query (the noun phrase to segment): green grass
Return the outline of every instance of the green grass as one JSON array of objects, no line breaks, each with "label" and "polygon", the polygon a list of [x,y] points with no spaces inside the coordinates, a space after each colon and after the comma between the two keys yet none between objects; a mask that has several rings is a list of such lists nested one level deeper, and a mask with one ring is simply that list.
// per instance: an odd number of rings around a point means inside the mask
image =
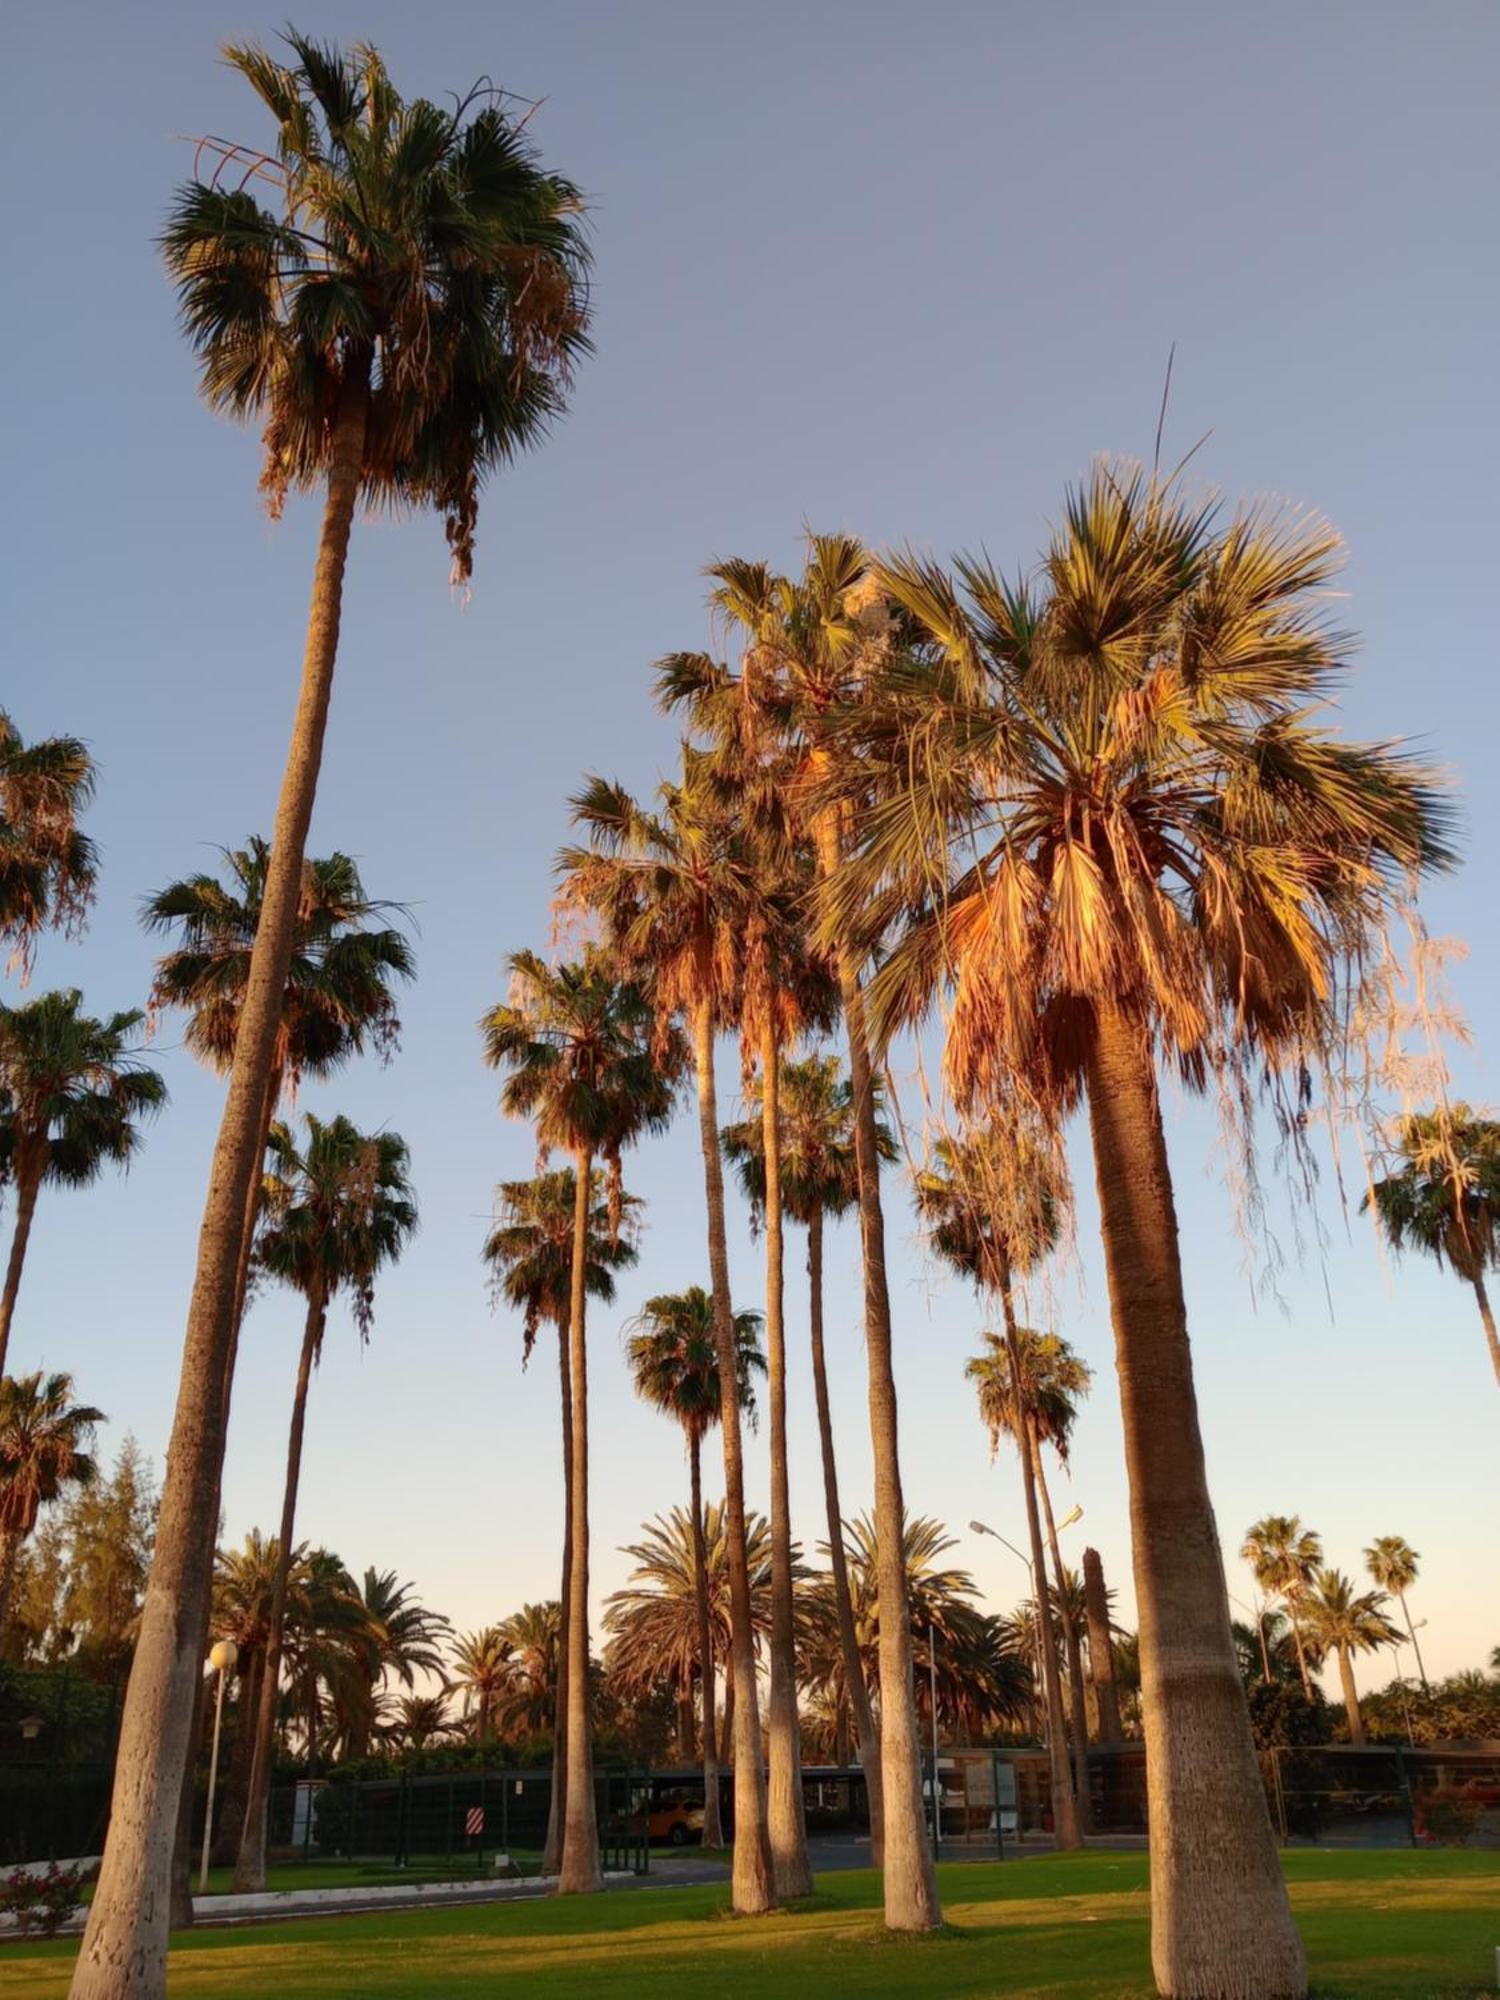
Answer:
[{"label": "green grass", "polygon": [[[812,1901],[789,1914],[753,1921],[731,1921],[724,1887],[642,1890],[583,1899],[308,1921],[188,1935],[173,1954],[172,2000],[260,2000],[519,2000],[559,2000],[585,1992],[602,2000],[658,2000],[669,1992],[691,1993],[695,1999],[868,2000],[924,1995],[933,1999],[1146,2000],[1152,1991],[1148,1966],[1145,1856],[1096,1853],[1002,1864],[948,1863],[939,1871],[949,1928],[928,1939],[889,1939],[880,1928],[878,1879],[870,1872],[825,1875]],[[1292,1894],[1321,2000],[1401,1995],[1410,2000],[1467,2000],[1492,1990],[1493,1949],[1500,1938],[1500,1855],[1476,1852],[1366,1853],[1310,1851],[1285,1857]],[[74,1944],[12,1946],[0,1952],[0,1991],[7,2000],[62,2000]]]}]

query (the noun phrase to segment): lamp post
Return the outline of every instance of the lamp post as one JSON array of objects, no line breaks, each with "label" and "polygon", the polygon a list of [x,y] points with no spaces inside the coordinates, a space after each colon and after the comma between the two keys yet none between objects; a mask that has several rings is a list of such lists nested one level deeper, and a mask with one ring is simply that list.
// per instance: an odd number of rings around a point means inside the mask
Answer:
[{"label": "lamp post", "polygon": [[[991,1527],[977,1520],[970,1520],[970,1531],[996,1540],[1018,1559],[1026,1569],[1031,1586],[1031,1599],[1034,1611],[1033,1630],[1034,1670],[1038,1689],[1046,1684],[1041,1649],[1044,1642],[1040,1606],[1041,1602],[1031,1561],[1017,1548]],[[1075,1505],[1056,1524],[1058,1532],[1074,1524],[1084,1516],[1082,1506]],[[1047,1735],[1044,1727],[1041,1731],[1043,1746],[1047,1748]],[[1059,1616],[1063,1608],[1059,1605]]]},{"label": "lamp post", "polygon": [[1231,1593],[1226,1593],[1229,1602],[1239,1608],[1249,1613],[1255,1620],[1259,1641],[1264,1683],[1269,1686],[1272,1680],[1269,1659],[1264,1617],[1265,1608],[1263,1602],[1259,1607],[1253,1609]]},{"label": "lamp post", "polygon": [[208,1663],[218,1676],[211,1761],[209,1774],[199,1888],[201,1893],[206,1892],[212,1837],[216,1782],[219,1759],[223,1700],[227,1674],[235,1668],[238,1656],[236,1643],[230,1639],[221,1639],[212,1647]]}]

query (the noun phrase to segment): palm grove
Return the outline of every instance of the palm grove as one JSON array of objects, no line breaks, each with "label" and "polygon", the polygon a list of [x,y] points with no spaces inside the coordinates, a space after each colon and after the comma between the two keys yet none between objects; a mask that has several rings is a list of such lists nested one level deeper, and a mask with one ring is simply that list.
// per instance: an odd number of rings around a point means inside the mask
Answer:
[{"label": "palm grove", "polygon": [[[625,1161],[692,1101],[702,1146],[704,1263],[652,1298],[632,1336],[638,1386],[683,1431],[690,1504],[633,1550],[646,1581],[610,1605],[610,1660],[625,1679],[643,1656],[640,1605],[675,1639],[679,1735],[734,1768],[734,1908],[759,1913],[810,1887],[799,1758],[820,1720],[865,1763],[891,1929],[926,1931],[942,1921],[924,1811],[916,1672],[938,1610],[972,1670],[949,1698],[956,1728],[1045,1713],[1061,1839],[1086,1828],[1084,1679],[1112,1649],[1104,1594],[1062,1564],[1047,1486],[1090,1374],[1064,1341],[1020,1317],[1071,1204],[1062,1134],[1079,1113],[1094,1162],[1129,1477],[1141,1721],[1151,1796],[1153,1965],[1164,1994],[1295,1995],[1306,1988],[1259,1775],[1198,1422],[1160,1085],[1165,1078],[1249,1112],[1262,1097],[1293,1131],[1315,1079],[1339,1102],[1393,924],[1424,874],[1451,865],[1449,809],[1435,776],[1398,750],[1337,735],[1331,707],[1349,648],[1321,611],[1339,544],[1307,518],[1192,501],[1178,482],[1103,462],[1070,494],[1040,562],[1014,582],[973,559],[945,566],[813,536],[800,575],[737,559],[712,566],[709,604],[726,652],[672,651],[653,670],[656,701],[686,731],[675,775],[645,798],[607,772],[582,779],[558,876],[559,955],[518,948],[480,1035],[507,1113],[533,1126],[545,1168],[504,1188],[486,1254],[502,1299],[556,1336],[566,1505],[557,1599],[463,1642],[449,1678],[481,1721],[499,1705],[551,1722],[558,1888],[598,1888],[590,1618],[589,1312],[638,1249]],[[400,97],[377,53],[287,37],[285,52],[227,51],[274,127],[274,146],[243,179],[216,154],[173,203],[162,244],[209,405],[263,427],[268,504],[314,492],[323,507],[301,685],[272,831],[150,899],[145,917],[166,943],[149,1009],[181,1009],[191,1049],[226,1079],[148,1574],[133,1626],[109,1837],[71,1992],[80,2000],[161,1994],[208,1636],[237,1590],[251,1654],[237,1874],[264,1879],[266,1790],[287,1688],[304,1687],[307,1743],[369,1744],[387,1680],[432,1671],[444,1632],[397,1581],[295,1542],[298,1476],[315,1363],[336,1311],[370,1333],[378,1278],[417,1224],[406,1150],[397,1133],[286,1115],[297,1082],[390,1047],[411,953],[397,908],[370,898],[347,856],[306,854],[335,668],[345,559],[360,504],[438,511],[460,582],[471,573],[483,481],[544,439],[589,348],[588,250],[580,191],[543,163],[528,125],[488,83],[444,104]],[[943,1133],[916,1174],[917,1210],[935,1249],[996,1316],[971,1370],[982,1422],[1020,1465],[1036,1586],[1029,1617],[1008,1633],[980,1620],[938,1525],[909,1514],[903,1494],[886,1208],[894,1150],[888,1054],[906,1036],[940,1064]],[[22,1277],[34,1208],[128,1157],[164,1097],[132,1011],[93,1019],[71,990],[0,1009],[0,1163],[16,1200],[0,1340],[27,1340]],[[43,931],[78,929],[96,888],[97,858],[79,825],[95,776],[81,741],[24,741],[0,716],[0,928],[22,967]],[[1392,1242],[1437,1256],[1473,1289],[1491,1344],[1500,1137],[1483,1115],[1441,1105],[1400,1125],[1370,1201]],[[240,1323],[258,1284],[295,1289],[305,1312],[278,1533],[215,1558],[220,1485]],[[45,1504],[92,1479],[92,1411],[64,1377],[7,1379],[0,1453],[7,1574]],[[846,1212],[858,1226],[874,1508],[851,1519],[840,1491],[820,1313],[823,1228]],[[789,1221],[807,1238],[828,1571],[813,1579],[791,1534],[784,1270]],[[1349,1663],[1413,1580],[1398,1548],[1384,1550],[1368,1604],[1339,1576],[1277,1585],[1302,1655]],[[754,1309],[729,1295],[725,1159],[755,1205],[766,1282]],[[768,1517],[747,1508],[744,1470],[755,1419],[771,1465]],[[747,1116],[720,1110],[715,1059],[726,1040],[739,1054]],[[413,1691],[403,1724],[415,1738],[445,1726]],[[704,1450],[722,1457],[723,1504],[702,1496]]]}]

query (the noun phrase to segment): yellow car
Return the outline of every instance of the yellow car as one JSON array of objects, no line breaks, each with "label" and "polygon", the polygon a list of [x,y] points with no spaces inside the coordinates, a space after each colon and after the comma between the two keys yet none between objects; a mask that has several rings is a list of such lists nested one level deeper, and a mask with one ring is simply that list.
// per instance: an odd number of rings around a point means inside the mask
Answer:
[{"label": "yellow car", "polygon": [[704,1819],[704,1803],[685,1794],[671,1793],[652,1799],[647,1820],[647,1836],[650,1841],[664,1841],[675,1847],[701,1843]]}]

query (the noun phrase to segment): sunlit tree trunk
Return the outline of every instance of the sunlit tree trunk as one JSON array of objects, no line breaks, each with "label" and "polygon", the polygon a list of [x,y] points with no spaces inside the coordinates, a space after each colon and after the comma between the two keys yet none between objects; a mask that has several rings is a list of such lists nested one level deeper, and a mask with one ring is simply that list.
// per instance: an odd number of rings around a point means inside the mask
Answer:
[{"label": "sunlit tree trunk", "polygon": [[1485,1332],[1493,1370],[1498,1384],[1500,1382],[1500,1335],[1497,1331],[1496,1322],[1482,1274],[1477,1273],[1471,1278]]},{"label": "sunlit tree trunk", "polygon": [[260,1698],[255,1718],[255,1732],[246,1806],[233,1883],[234,1893],[262,1893],[266,1885],[267,1819],[289,1580],[293,1563],[296,1506],[300,1479],[306,1411],[312,1369],[320,1348],[326,1317],[326,1302],[320,1290],[309,1298],[290,1427],[284,1493]]},{"label": "sunlit tree trunk", "polygon": [[588,1239],[593,1157],[581,1148],[574,1164],[576,1174],[569,1327],[572,1449],[571,1490],[572,1564],[568,1581],[567,1718],[566,1810],[558,1894],[592,1893],[602,1888],[593,1772],[589,1684],[588,1584],[589,1573],[587,1353],[585,1336]]},{"label": "sunlit tree trunk", "polygon": [[559,1600],[559,1627],[553,1694],[553,1749],[550,1802],[541,1873],[555,1877],[560,1869],[567,1790],[567,1702],[566,1695],[570,1623],[570,1583],[573,1554],[572,1433],[573,1419],[567,1323],[560,1320],[557,1327],[562,1425],[561,1436],[564,1497],[564,1520],[561,1593]]},{"label": "sunlit tree trunk", "polygon": [[1430,1692],[1427,1675],[1406,1595],[1405,1589],[1396,1592],[1408,1628],[1408,1632],[1424,1693]]},{"label": "sunlit tree trunk", "polygon": [[721,1404],[721,1421],[726,1483],[725,1530],[731,1613],[731,1642],[736,1700],[734,1744],[734,1831],[732,1901],[737,1914],[759,1914],[774,1906],[775,1895],[769,1848],[766,1795],[755,1670],[755,1646],[746,1543],[742,1440],[714,1070],[714,1029],[710,1002],[704,1000],[693,1011],[694,1048],[708,1219],[708,1244]]},{"label": "sunlit tree trunk", "polygon": [[1306,1992],[1306,1960],[1291,1914],[1254,1745],[1232,1637],[1219,1539],[1210,1500],[1193,1382],[1174,1202],[1149,1035],[1144,1025],[1102,1002],[1087,1070],[1088,1100],[1119,1378],[1129,1486],[1149,1798],[1153,1964],[1159,1989],[1174,2000],[1278,2000]]},{"label": "sunlit tree trunk", "polygon": [[1066,1576],[1034,1417],[1028,1423],[1030,1450],[1052,1559],[1058,1617],[1068,1663],[1071,1738],[1075,1800],[1075,1827],[1080,1838],[1091,1830],[1090,1790],[1087,1717],[1079,1636],[1068,1609]]},{"label": "sunlit tree trunk", "polygon": [[824,1342],[823,1299],[823,1216],[821,1208],[814,1208],[808,1223],[808,1256],[811,1350],[829,1540],[830,1563],[848,1706],[852,1712],[865,1779],[870,1819],[872,1862],[878,1867],[883,1861],[883,1830],[880,1741],[867,1685],[854,1616],[844,1540]]},{"label": "sunlit tree trunk", "polygon": [[1101,1560],[1096,1550],[1085,1548],[1082,1558],[1088,1631],[1089,1666],[1096,1697],[1100,1741],[1108,1746],[1124,1740],[1115,1673],[1107,1598]]},{"label": "sunlit tree trunk", "polygon": [[1342,1693],[1350,1735],[1351,1745],[1362,1748],[1367,1741],[1353,1670],[1351,1650],[1342,1644],[1336,1647]]},{"label": "sunlit tree trunk", "polygon": [[702,1845],[718,1849],[724,1845],[722,1826],[715,1707],[715,1667],[708,1591],[707,1560],[704,1532],[701,1467],[701,1435],[695,1430],[689,1438],[694,1574],[702,1713],[702,1753],[705,1800]]},{"label": "sunlit tree trunk", "polygon": [[803,1897],[812,1893],[813,1879],[808,1857],[800,1753],[800,1728],[797,1703],[787,1429],[787,1398],[784,1311],[784,1234],[779,1097],[780,1052],[768,1009],[768,1023],[762,1037],[762,1148],[765,1174],[767,1383],[771,1481],[770,1514],[772,1569],[768,1735],[769,1739],[768,1825],[774,1884],[779,1899]]},{"label": "sunlit tree trunk", "polygon": [[0,1376],[5,1373],[8,1343],[31,1231],[43,1168],[43,1160],[37,1157],[37,1148],[35,1144],[17,1148],[25,1163],[24,1168],[19,1157],[15,1170],[16,1216],[3,1290],[0,1296]]},{"label": "sunlit tree trunk", "polygon": [[204,1599],[210,1589],[224,1436],[223,1410],[246,1201],[260,1164],[256,1151],[292,950],[306,840],[316,792],[336,657],[348,543],[359,489],[369,402],[368,356],[362,366],[351,358],[335,419],[300,694],[273,832],[271,861],[205,1205],[153,1557],[120,1729],[108,1838],[70,1991],[71,2000],[162,2000],[175,1823],[199,1674]]},{"label": "sunlit tree trunk", "polygon": [[[898,1419],[873,1079],[858,966],[850,950],[838,953],[838,975],[849,1048],[864,1285],[866,1361],[874,1475],[877,1558],[884,1853],[884,1918],[888,1929],[916,1932],[935,1928],[942,1922],[923,1798],[922,1755],[914,1698],[912,1649],[904,1555],[905,1511],[899,1460]],[[841,837],[836,819],[825,813],[817,830],[819,872],[826,880],[840,860]]]}]

